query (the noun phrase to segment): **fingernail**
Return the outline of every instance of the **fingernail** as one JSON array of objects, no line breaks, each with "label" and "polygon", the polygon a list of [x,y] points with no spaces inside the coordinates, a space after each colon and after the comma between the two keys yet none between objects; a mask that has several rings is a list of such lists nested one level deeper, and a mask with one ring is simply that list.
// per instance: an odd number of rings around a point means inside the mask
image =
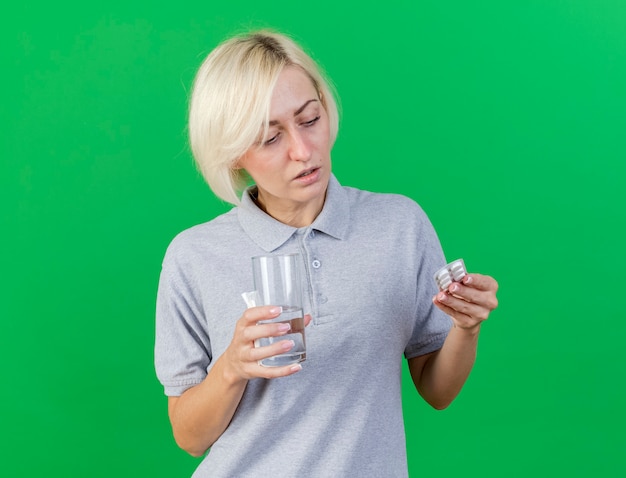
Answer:
[{"label": "fingernail", "polygon": [[469,284],[471,281],[471,277],[468,275],[467,275],[462,279],[464,280],[462,280],[464,284]]},{"label": "fingernail", "polygon": [[451,292],[457,292],[459,289],[459,287],[456,283],[454,284],[450,287]]},{"label": "fingernail", "polygon": [[278,306],[276,307],[272,307],[269,311],[269,313],[274,314],[278,314],[282,313],[282,307]]},{"label": "fingernail", "polygon": [[302,365],[300,364],[296,364],[290,368],[290,371],[294,372],[302,370]]},{"label": "fingernail", "polygon": [[438,297],[438,300],[441,302],[445,302],[447,299],[447,295],[444,293],[440,293]]},{"label": "fingernail", "polygon": [[295,342],[292,340],[287,341],[283,342],[282,347],[284,350],[288,350],[292,349],[295,345]]},{"label": "fingernail", "polygon": [[291,328],[291,327],[290,323],[280,323],[278,328],[280,332],[285,332],[290,330]]}]

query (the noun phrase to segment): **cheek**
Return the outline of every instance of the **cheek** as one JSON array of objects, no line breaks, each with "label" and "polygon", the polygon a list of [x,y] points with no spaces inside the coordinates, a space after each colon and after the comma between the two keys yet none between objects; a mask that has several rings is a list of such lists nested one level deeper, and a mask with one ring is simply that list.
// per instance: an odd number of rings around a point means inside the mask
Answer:
[{"label": "cheek", "polygon": [[327,116],[326,119],[323,130],[322,135],[321,135],[323,139],[323,143],[327,145],[328,148],[330,148],[330,124]]},{"label": "cheek", "polygon": [[257,182],[258,178],[262,177],[271,173],[273,169],[273,163],[270,155],[265,155],[255,152],[256,153],[247,155],[239,162],[239,166],[243,169]]},{"label": "cheek", "polygon": [[327,126],[322,133],[316,138],[315,143],[317,149],[322,153],[328,153],[330,150],[330,132]]}]

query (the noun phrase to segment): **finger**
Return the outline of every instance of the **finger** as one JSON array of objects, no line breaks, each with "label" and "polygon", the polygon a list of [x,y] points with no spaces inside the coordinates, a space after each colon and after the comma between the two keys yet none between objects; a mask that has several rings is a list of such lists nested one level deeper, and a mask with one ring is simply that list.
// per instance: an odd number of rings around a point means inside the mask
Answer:
[{"label": "finger", "polygon": [[252,307],[245,310],[241,318],[244,325],[248,325],[255,324],[260,321],[272,319],[278,317],[282,312],[282,308],[278,306],[259,306],[257,307]]},{"label": "finger", "polygon": [[465,315],[448,306],[445,302],[438,301],[436,297],[433,301],[436,306],[456,321],[465,320],[471,320],[470,316],[465,316]]},{"label": "finger", "polygon": [[444,311],[449,314],[458,313],[476,320],[482,321],[487,319],[491,310],[488,308],[453,296],[444,292],[440,292],[435,296],[434,301],[436,305],[442,305],[448,309]]},{"label": "finger", "polygon": [[273,341],[270,339],[269,345],[266,345],[252,348],[249,352],[249,360],[253,362],[257,362],[261,360],[283,354],[288,352],[295,346],[295,342],[292,340],[277,340]]},{"label": "finger", "polygon": [[299,371],[303,368],[299,363],[278,367],[270,367],[261,365],[260,361],[264,359],[288,352],[294,347],[294,342],[290,340],[282,340],[267,346],[255,348],[251,351],[250,356],[252,360],[247,367],[251,375],[264,378],[276,378],[291,375]]},{"label": "finger", "polygon": [[290,333],[291,329],[290,323],[286,322],[273,322],[271,323],[255,323],[245,328],[242,332],[243,339],[246,341],[254,341],[261,338],[279,337]]},{"label": "finger", "polygon": [[309,325],[311,323],[312,319],[311,315],[310,314],[306,314],[304,317],[304,323],[305,327]]},{"label": "finger", "polygon": [[258,365],[255,371],[257,376],[263,378],[270,379],[284,377],[294,374],[302,370],[302,365],[298,363],[280,367],[269,367]]},{"label": "finger", "polygon": [[470,329],[480,325],[482,321],[471,317],[461,313],[441,303],[435,301],[435,305],[439,308],[451,318],[455,327],[459,326],[458,327],[466,329]]},{"label": "finger", "polygon": [[494,310],[498,304],[495,292],[491,290],[485,291],[462,285],[462,284],[456,282],[449,285],[448,292],[454,297],[462,299],[468,302],[473,303],[486,308],[490,310]]},{"label": "finger", "polygon": [[472,288],[485,291],[497,291],[498,287],[498,284],[496,280],[490,276],[474,273],[468,274],[462,278],[461,282],[465,285]]}]

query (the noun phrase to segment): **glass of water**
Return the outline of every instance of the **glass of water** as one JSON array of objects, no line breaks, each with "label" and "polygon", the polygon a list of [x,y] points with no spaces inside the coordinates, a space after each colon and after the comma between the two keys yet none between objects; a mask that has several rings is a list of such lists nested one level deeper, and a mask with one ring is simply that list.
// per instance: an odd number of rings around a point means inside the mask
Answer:
[{"label": "glass of water", "polygon": [[274,356],[261,360],[260,364],[266,366],[282,366],[301,362],[306,359],[306,350],[303,311],[302,306],[302,286],[299,268],[300,260],[300,254],[290,254],[257,256],[252,258],[252,265],[256,302],[257,306],[267,305],[278,306],[282,307],[282,313],[274,319],[259,322],[259,324],[280,322],[290,324],[291,328],[288,334],[282,336],[261,338],[254,342],[257,347],[266,346],[282,340],[290,340],[294,341],[294,347],[286,353]]}]

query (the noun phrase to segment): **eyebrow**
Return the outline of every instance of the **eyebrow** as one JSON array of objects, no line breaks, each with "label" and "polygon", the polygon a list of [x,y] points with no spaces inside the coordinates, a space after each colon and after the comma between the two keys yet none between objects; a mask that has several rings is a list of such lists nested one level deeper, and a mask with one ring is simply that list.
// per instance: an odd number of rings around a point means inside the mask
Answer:
[{"label": "eyebrow", "polygon": [[[296,110],[293,115],[295,117],[297,116],[304,111],[304,110],[310,103],[319,101],[316,99],[311,99],[307,101],[304,104]],[[277,120],[272,120],[269,122],[269,126],[273,126],[279,123]]]}]

